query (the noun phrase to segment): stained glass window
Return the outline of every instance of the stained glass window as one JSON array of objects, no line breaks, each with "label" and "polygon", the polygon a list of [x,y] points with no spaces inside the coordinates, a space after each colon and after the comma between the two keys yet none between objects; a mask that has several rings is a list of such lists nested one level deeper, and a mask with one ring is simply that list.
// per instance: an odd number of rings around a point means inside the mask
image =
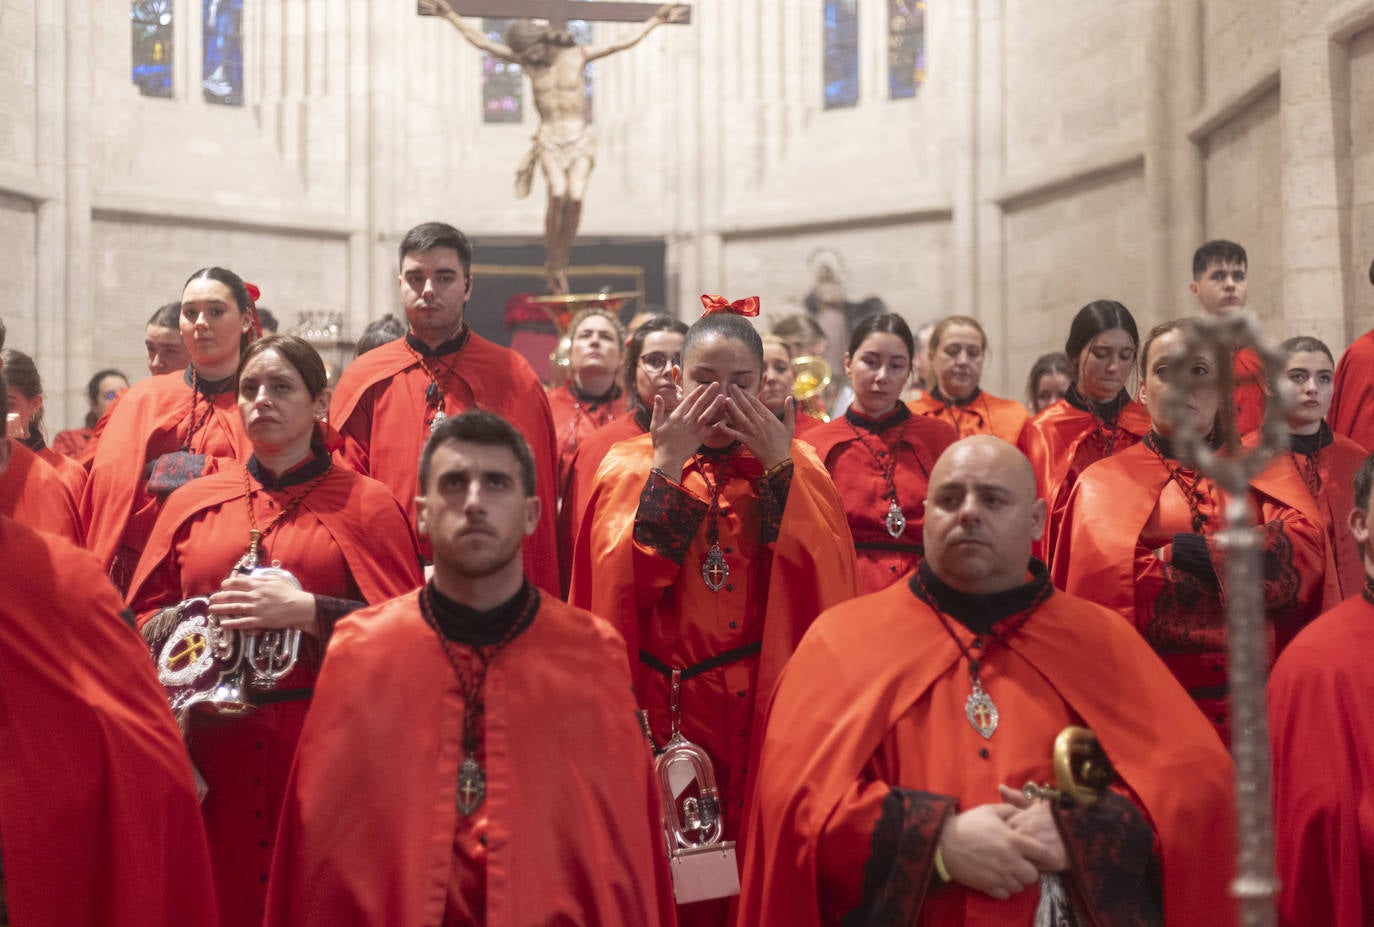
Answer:
[{"label": "stained glass window", "polygon": [[[488,123],[520,123],[523,118],[523,98],[524,82],[522,68],[517,64],[507,62],[488,54],[482,54],[482,82],[483,122]],[[504,44],[506,32],[515,20],[487,18],[482,21],[482,31],[492,41]]]},{"label": "stained glass window", "polygon": [[171,97],[173,88],[171,63],[173,43],[172,31],[173,15],[173,0],[133,0],[130,13],[132,46],[131,79],[142,95],[158,97]]},{"label": "stained glass window", "polygon": [[921,0],[888,0],[888,78],[890,99],[901,99],[913,97],[926,78],[926,56],[924,42],[924,16],[926,4]]},{"label": "stained glass window", "polygon": [[853,106],[857,104],[859,95],[858,0],[824,0],[824,105],[827,109]]},{"label": "stained glass window", "polygon": [[206,102],[234,106],[243,106],[242,16],[243,0],[202,0],[203,51],[202,90]]}]

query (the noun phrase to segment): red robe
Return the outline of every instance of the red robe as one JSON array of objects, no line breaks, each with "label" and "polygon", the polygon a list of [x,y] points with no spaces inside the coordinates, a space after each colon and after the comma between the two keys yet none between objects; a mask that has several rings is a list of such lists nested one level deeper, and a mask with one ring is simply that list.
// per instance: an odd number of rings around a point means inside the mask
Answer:
[{"label": "red robe", "polygon": [[798,410],[796,414],[794,428],[794,437],[809,441],[811,433],[827,423],[819,418]]},{"label": "red robe", "polygon": [[[192,426],[192,392],[186,376],[166,375],[141,380],[116,398],[98,424],[87,484],[79,506],[89,547],[121,590],[127,592],[135,565],[149,538],[164,499],[147,492],[148,466],[158,457],[181,449]],[[194,411],[197,428],[190,440],[189,451],[206,455],[205,475],[249,457],[252,448],[244,431],[233,389],[217,394],[208,405],[204,396],[195,396]]]},{"label": "red robe", "polygon": [[[1226,500],[1205,480],[1208,498],[1215,500],[1205,532],[1209,557],[1220,586],[1209,584],[1172,564],[1172,535],[1191,531],[1187,504],[1158,457],[1143,442],[1087,468],[1071,492],[1056,547],[1053,575],[1056,587],[1114,610],[1135,625],[1211,720],[1224,742],[1229,742],[1229,706],[1226,693],[1228,628],[1225,612],[1225,556],[1211,538]],[[1258,516],[1262,555],[1267,568],[1262,588],[1272,657],[1299,629],[1319,613],[1328,554],[1322,525],[1306,513],[1311,504],[1304,486],[1291,472],[1272,466],[1252,482],[1251,503]],[[1163,560],[1153,553],[1162,546],[1168,549]]]},{"label": "red robe", "polygon": [[93,429],[84,427],[79,429],[71,429],[57,433],[52,440],[51,446],[56,452],[68,457],[77,458],[91,441],[93,434]]},{"label": "red robe", "polygon": [[36,452],[38,457],[49,464],[54,469],[72,497],[74,509],[82,495],[87,478],[86,470],[72,459],[61,454],[51,447],[46,445]]},{"label": "red robe", "polygon": [[1236,433],[1243,435],[1259,429],[1262,425],[1265,409],[1265,385],[1263,364],[1252,349],[1247,348],[1235,353],[1233,364],[1233,403]]},{"label": "red robe", "polygon": [[1278,909],[1281,927],[1365,927],[1374,922],[1374,789],[1370,784],[1370,770],[1374,768],[1374,738],[1370,731],[1368,708],[1374,704],[1374,679],[1368,668],[1374,657],[1374,608],[1362,595],[1356,595],[1309,625],[1280,656],[1269,679],[1268,707],[1274,777],[1277,875],[1281,884]]},{"label": "red robe", "polygon": [[[649,751],[636,723],[623,642],[605,622],[544,595],[532,623],[494,657],[483,687],[486,797],[472,819],[460,817],[455,808],[465,698],[434,631],[422,618],[414,594],[347,616],[336,629],[293,769],[269,889],[268,927],[370,927],[383,924],[439,927],[448,908],[468,899],[485,906],[487,927],[524,927],[537,924],[672,925],[672,897]],[[465,866],[460,853],[477,857]]]},{"label": "red robe", "polygon": [[[857,594],[857,578],[853,544],[834,485],[808,444],[792,441],[792,475],[780,519],[771,483],[764,499],[761,463],[742,448],[729,455],[727,465],[711,464],[711,477],[720,487],[719,542],[729,569],[726,586],[712,593],[701,574],[709,546],[707,507],[711,496],[698,461],[689,462],[679,484],[651,471],[652,436],[646,435],[616,445],[600,467],[575,547],[571,602],[610,620],[626,639],[638,700],[661,744],[670,730],[668,677],[649,663],[685,670],[726,654],[728,661],[687,678],[681,688],[681,730],[710,755],[721,794],[728,839],[737,839],[748,808],[762,717],[780,670],[816,614]],[[721,922],[724,906],[707,902],[694,906],[701,922]]]},{"label": "red robe", "polygon": [[571,382],[548,390],[546,394],[554,424],[559,456],[559,486],[565,485],[574,454],[586,439],[611,423],[626,418],[627,406],[623,391],[618,385],[614,390],[615,395],[607,402],[593,403],[580,400],[572,391]]},{"label": "red robe", "polygon": [[[1048,564],[1053,563],[1053,545],[1061,524],[1070,491],[1085,468],[1108,455],[1103,435],[1099,429],[1092,413],[1080,409],[1063,399],[1045,409],[1031,421],[1025,450],[1035,471],[1039,493],[1047,505],[1046,530],[1037,555]],[[1137,401],[1129,401],[1121,409],[1117,418],[1115,435],[1111,439],[1112,452],[1116,453],[1136,444],[1150,431],[1151,423],[1147,412]]]},{"label": "red robe", "polygon": [[561,487],[558,520],[559,549],[564,552],[564,557],[570,557],[586,507],[597,470],[611,448],[618,442],[647,433],[642,421],[642,413],[631,412],[588,435],[572,453]]},{"label": "red robe", "polygon": [[980,390],[972,400],[963,406],[949,405],[931,393],[927,393],[907,404],[913,413],[942,420],[954,427],[960,439],[977,434],[991,434],[1009,442],[1025,451],[1029,427],[1029,413],[1021,403],[992,395]]},{"label": "red robe", "polygon": [[10,455],[8,465],[0,475],[0,514],[38,531],[64,538],[78,545],[82,544],[84,535],[75,500],[55,469],[16,440],[9,439]]},{"label": "red robe", "polygon": [[[425,399],[430,380],[403,337],[365,353],[344,371],[331,405],[330,420],[343,436],[341,458],[350,468],[385,483],[413,521],[418,490],[418,463],[432,416]],[[555,533],[557,453],[552,420],[543,387],[522,357],[471,333],[459,353],[455,374],[449,377],[444,397],[445,413],[451,416],[476,407],[502,415],[518,429],[529,444],[537,465],[537,494],[543,503],[537,532],[523,545],[526,574],[541,588],[559,593],[559,560]],[[422,538],[421,549],[428,561],[429,545]]]},{"label": "red robe", "polygon": [[1370,330],[1352,342],[1340,359],[1335,370],[1334,391],[1327,417],[1334,431],[1350,438],[1366,449],[1374,445],[1374,330]]},{"label": "red robe", "polygon": [[27,927],[216,925],[215,894],[190,764],[140,637],[128,626],[119,597],[89,553],[0,516],[0,558],[5,564],[4,594],[0,594],[0,679],[0,736],[5,758],[0,764],[0,833],[5,897],[11,923]]},{"label": "red robe", "polygon": [[[202,807],[212,850],[222,927],[261,924],[273,841],[292,759],[324,648],[318,640],[303,635],[299,663],[277,686],[276,693],[299,691],[297,699],[261,705],[248,715],[232,718],[193,714],[187,738],[192,759],[210,788]],[[384,485],[335,465],[294,512],[263,539],[261,563],[279,561],[309,592],[344,600],[379,602],[418,587],[422,581],[418,549],[406,516]],[[247,548],[250,527],[244,497],[242,467],[205,477],[172,494],[154,529],[131,585],[130,603],[144,623],[163,606],[216,591]],[[263,528],[309,483],[267,493],[254,478],[256,522]]]},{"label": "red robe", "polygon": [[[917,567],[922,557],[924,506],[930,472],[941,453],[959,438],[952,427],[940,420],[913,415],[903,406],[891,425],[886,418],[876,433],[870,430],[874,423],[853,410],[811,431],[806,438],[828,469],[845,508],[846,518],[856,546],[861,592],[874,592],[887,587]],[[893,482],[899,504],[906,518],[906,529],[894,540],[885,524],[891,506],[883,470],[871,449],[884,451],[894,463]]]},{"label": "red robe", "polygon": [[[739,921],[752,927],[805,927],[833,923],[858,900],[879,859],[875,831],[883,799],[899,787],[922,799],[910,806],[894,865],[883,871],[892,889],[882,923],[930,925],[1030,925],[1039,893],[1031,889],[1002,902],[954,884],[932,889],[933,853],[944,815],[999,801],[997,785],[1053,781],[1050,746],[1066,723],[1091,727],[1118,773],[1122,788],[1153,826],[1163,873],[1165,923],[1173,927],[1235,923],[1235,910],[1227,889],[1234,858],[1231,763],[1188,697],[1133,632],[1103,608],[1055,593],[983,660],[980,678],[1001,711],[1001,724],[986,741],[965,721],[964,702],[970,690],[966,662],[935,614],[902,583],[830,610],[816,621],[781,676],[768,717],[755,811],[750,820]],[[1085,853],[1060,822],[1074,867],[1065,880],[1105,926],[1123,922],[1103,915],[1093,902],[1117,902],[1120,891],[1097,876],[1122,861],[1096,844]]]}]

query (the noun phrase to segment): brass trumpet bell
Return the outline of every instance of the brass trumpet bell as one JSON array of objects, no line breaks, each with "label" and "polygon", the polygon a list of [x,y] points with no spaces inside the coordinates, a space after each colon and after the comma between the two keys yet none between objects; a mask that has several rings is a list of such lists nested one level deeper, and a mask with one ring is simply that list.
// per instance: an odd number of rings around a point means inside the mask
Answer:
[{"label": "brass trumpet bell", "polygon": [[795,377],[793,388],[793,397],[801,411],[824,422],[830,421],[825,393],[832,381],[832,369],[824,358],[814,355],[804,355],[794,359],[793,366]]}]

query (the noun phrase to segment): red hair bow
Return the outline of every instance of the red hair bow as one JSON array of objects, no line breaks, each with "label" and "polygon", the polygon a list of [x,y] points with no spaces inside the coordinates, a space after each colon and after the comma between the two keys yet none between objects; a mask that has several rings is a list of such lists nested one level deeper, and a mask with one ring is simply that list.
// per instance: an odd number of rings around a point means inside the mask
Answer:
[{"label": "red hair bow", "polygon": [[251,340],[256,340],[262,337],[263,333],[262,325],[256,309],[256,302],[260,299],[261,291],[256,285],[245,281],[244,286],[250,298],[250,308],[252,316],[253,336]]},{"label": "red hair bow", "polygon": [[727,312],[748,317],[757,317],[760,312],[760,301],[758,296],[751,296],[730,302],[721,296],[712,294],[702,294],[701,299],[704,308],[703,317],[719,312]]}]

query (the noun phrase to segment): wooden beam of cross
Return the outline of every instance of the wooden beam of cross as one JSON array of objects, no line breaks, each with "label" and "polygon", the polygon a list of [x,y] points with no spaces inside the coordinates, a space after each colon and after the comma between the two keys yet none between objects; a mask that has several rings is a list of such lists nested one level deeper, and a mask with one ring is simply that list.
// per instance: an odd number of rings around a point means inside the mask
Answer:
[{"label": "wooden beam of cross", "polygon": [[[570,19],[603,22],[643,22],[652,16],[662,7],[662,3],[624,2],[616,0],[522,0],[449,0],[454,12],[461,16],[513,19],[546,19],[553,27],[564,28]],[[690,7],[685,4],[676,4],[684,12],[681,19],[672,24],[690,24]],[[418,12],[422,15],[434,15],[423,0],[418,0]]]}]

